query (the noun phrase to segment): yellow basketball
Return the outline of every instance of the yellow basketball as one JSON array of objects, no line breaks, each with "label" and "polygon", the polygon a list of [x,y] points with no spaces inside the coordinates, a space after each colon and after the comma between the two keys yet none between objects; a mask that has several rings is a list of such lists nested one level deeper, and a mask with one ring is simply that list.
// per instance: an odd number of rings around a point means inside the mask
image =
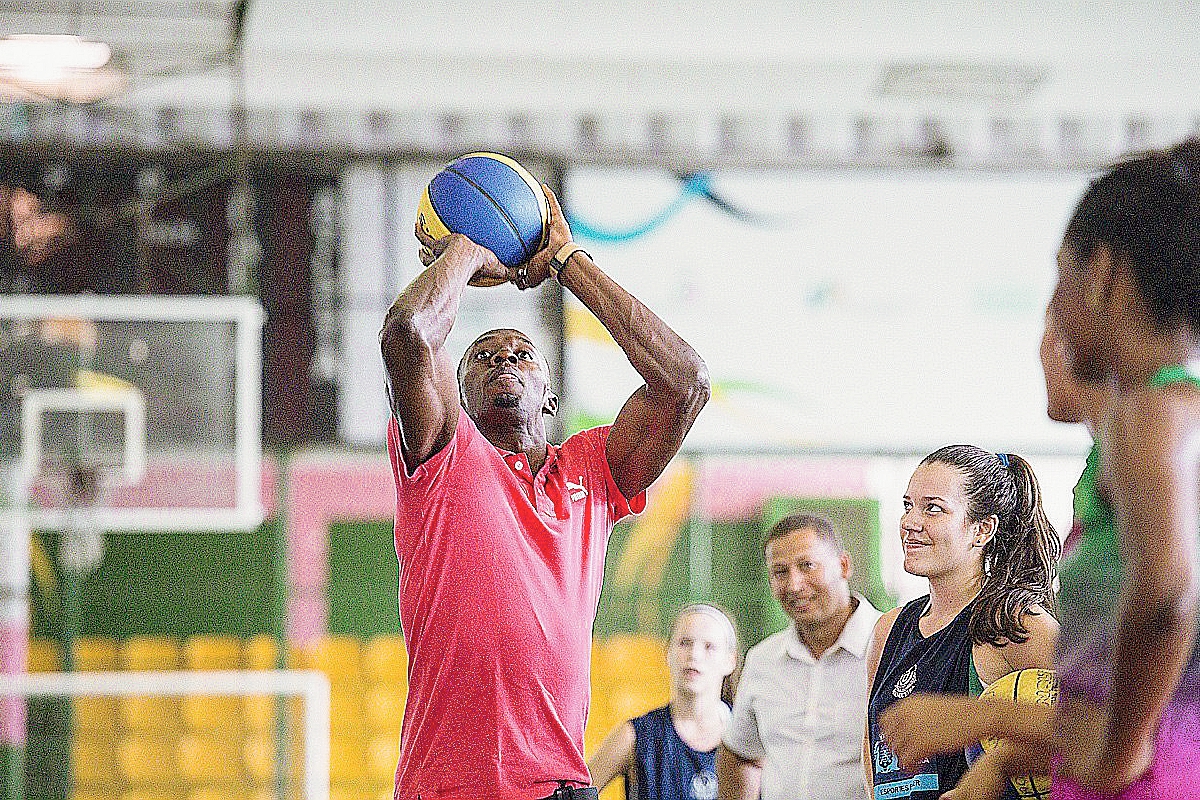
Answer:
[{"label": "yellow basketball", "polygon": [[[1034,704],[1053,706],[1057,701],[1059,688],[1057,676],[1053,670],[1039,669],[1023,669],[1003,676],[988,686],[979,696],[1003,699],[1020,704]],[[1011,776],[1010,781],[1020,798],[1031,800],[1048,800],[1050,796],[1050,777],[1038,775]],[[986,739],[980,742],[985,752],[997,746],[998,739]]]}]

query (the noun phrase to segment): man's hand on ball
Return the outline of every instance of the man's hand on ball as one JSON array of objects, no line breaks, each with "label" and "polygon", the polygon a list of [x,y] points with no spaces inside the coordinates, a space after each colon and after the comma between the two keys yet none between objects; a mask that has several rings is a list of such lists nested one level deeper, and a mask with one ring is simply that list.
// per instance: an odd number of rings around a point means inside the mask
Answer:
[{"label": "man's hand on ball", "polygon": [[440,239],[434,239],[424,232],[418,225],[415,229],[415,233],[422,246],[418,254],[423,265],[427,267],[440,258],[445,257],[456,261],[463,260],[472,260],[476,262],[476,267],[472,276],[468,283],[475,286],[492,286],[514,280],[515,272],[500,262],[491,250],[477,244],[464,235],[452,233]]},{"label": "man's hand on ball", "polygon": [[563,245],[571,241],[571,231],[556,197],[549,187],[543,183],[542,189],[546,196],[549,210],[548,233],[546,244],[524,265],[526,271],[525,288],[532,288],[552,276],[549,265],[552,258]]}]

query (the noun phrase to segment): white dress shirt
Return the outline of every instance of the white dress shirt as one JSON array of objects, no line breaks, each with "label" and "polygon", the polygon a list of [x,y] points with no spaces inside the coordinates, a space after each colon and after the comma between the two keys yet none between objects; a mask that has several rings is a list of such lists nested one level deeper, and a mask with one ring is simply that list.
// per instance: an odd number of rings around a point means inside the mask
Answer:
[{"label": "white dress shirt", "polygon": [[732,718],[724,738],[725,746],[745,760],[762,760],[761,800],[800,800],[805,797],[820,800],[862,800],[865,796],[861,756],[868,692],[864,657],[876,622],[881,615],[864,597],[854,594],[859,603],[835,644],[816,660],[799,637],[794,624],[760,642],[748,651],[734,702]]}]

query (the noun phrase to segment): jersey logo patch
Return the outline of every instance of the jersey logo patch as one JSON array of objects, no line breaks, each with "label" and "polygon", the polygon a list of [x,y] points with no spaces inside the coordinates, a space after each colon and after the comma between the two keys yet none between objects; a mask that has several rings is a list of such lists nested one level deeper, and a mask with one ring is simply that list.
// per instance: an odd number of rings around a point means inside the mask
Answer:
[{"label": "jersey logo patch", "polygon": [[902,674],[895,684],[892,691],[893,696],[897,699],[902,699],[911,694],[917,684],[916,666],[915,664],[908,670]]},{"label": "jersey logo patch", "polygon": [[569,494],[571,501],[577,501],[587,497],[588,493],[587,489],[583,484],[583,476],[581,475],[578,483],[574,483],[568,480],[564,481]]},{"label": "jersey logo patch", "polygon": [[877,775],[886,774],[898,770],[899,766],[897,758],[884,741],[881,739],[875,742],[874,753],[874,770]]}]

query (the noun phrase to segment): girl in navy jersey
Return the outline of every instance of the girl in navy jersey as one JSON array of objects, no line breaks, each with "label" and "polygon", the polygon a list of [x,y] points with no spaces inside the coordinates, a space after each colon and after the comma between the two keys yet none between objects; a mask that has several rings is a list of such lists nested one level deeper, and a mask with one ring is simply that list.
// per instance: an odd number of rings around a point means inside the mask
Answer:
[{"label": "girl in navy jersey", "polygon": [[[1057,624],[1050,614],[1059,541],[1042,508],[1039,484],[1028,463],[1017,455],[991,453],[970,445],[951,445],[926,456],[911,478],[904,499],[905,513],[900,524],[906,572],[928,578],[930,593],[884,615],[876,626],[867,658],[868,675],[872,680],[864,745],[864,771],[875,800],[931,800],[954,788],[968,767],[966,751],[931,756],[909,771],[902,768],[879,729],[879,715],[897,701],[915,693],[978,695],[984,686],[1015,669],[1051,668]],[[922,724],[936,726],[938,721],[930,718]]]},{"label": "girl in navy jersey", "polygon": [[628,800],[716,800],[715,752],[730,716],[727,700],[728,679],[737,664],[737,643],[733,624],[724,612],[712,605],[696,604],[684,607],[675,619],[666,655],[671,681],[671,698],[669,704],[620,725],[602,743],[588,764],[594,785],[602,789],[619,775],[625,777]]}]

